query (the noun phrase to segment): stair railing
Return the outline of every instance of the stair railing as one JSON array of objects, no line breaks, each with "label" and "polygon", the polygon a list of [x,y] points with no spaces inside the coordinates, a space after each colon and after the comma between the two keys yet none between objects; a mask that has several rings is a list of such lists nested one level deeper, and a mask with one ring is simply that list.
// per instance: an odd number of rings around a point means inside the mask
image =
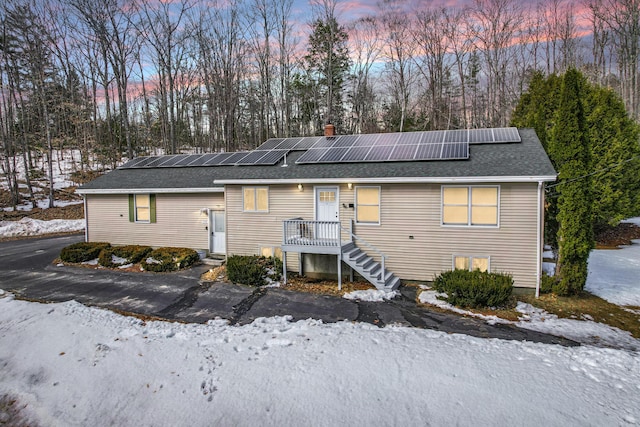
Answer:
[{"label": "stair railing", "polygon": [[364,239],[354,234],[353,229],[354,222],[350,219],[349,226],[349,230],[345,229],[340,225],[340,229],[344,232],[350,235],[351,241],[357,240],[363,244],[368,248],[372,250],[378,254],[381,258],[381,268],[382,272],[380,284],[383,285],[385,284],[385,263],[386,255],[377,248],[368,242]]}]

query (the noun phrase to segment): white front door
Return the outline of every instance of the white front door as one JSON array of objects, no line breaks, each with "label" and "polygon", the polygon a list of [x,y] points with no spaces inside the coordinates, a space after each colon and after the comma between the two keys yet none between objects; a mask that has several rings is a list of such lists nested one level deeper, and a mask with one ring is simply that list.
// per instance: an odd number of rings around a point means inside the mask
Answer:
[{"label": "white front door", "polygon": [[209,229],[211,234],[210,239],[210,253],[223,254],[226,252],[225,237],[225,211],[215,211],[211,210],[209,213],[209,221],[210,219]]},{"label": "white front door", "polygon": [[[316,209],[316,221],[339,221],[338,196],[338,187],[315,187]],[[328,238],[337,238],[335,230],[335,227],[325,224],[318,224],[317,227],[316,234],[317,238],[325,239]]]}]

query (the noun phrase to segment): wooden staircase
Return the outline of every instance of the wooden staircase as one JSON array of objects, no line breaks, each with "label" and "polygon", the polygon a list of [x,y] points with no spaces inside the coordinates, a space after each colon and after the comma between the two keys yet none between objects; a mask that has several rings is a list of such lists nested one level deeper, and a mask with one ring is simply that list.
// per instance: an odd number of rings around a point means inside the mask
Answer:
[{"label": "wooden staircase", "polygon": [[400,285],[400,279],[390,271],[384,267],[384,257],[382,263],[378,262],[358,247],[353,242],[349,242],[341,247],[342,256],[342,260],[354,270],[358,272],[361,276],[374,285],[378,289],[388,291],[397,289]]}]

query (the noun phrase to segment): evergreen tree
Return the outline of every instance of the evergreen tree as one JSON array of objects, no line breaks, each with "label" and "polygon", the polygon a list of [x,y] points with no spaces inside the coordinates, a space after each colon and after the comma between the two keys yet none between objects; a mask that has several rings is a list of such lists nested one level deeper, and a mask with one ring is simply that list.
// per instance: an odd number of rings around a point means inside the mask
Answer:
[{"label": "evergreen tree", "polygon": [[557,271],[559,282],[555,290],[559,294],[576,294],[583,289],[587,278],[587,260],[594,243],[592,223],[592,197],[590,173],[590,150],[583,104],[583,88],[585,81],[577,70],[569,69],[563,78],[555,120],[548,146],[549,154],[554,158],[559,175],[559,185],[556,187],[559,193],[558,204],[558,262]]},{"label": "evergreen tree", "polygon": [[640,208],[637,203],[640,190],[640,147],[638,143],[640,136],[640,127],[628,116],[621,98],[608,88],[594,87],[586,99],[585,107],[591,151],[593,178],[593,220],[595,232],[617,224],[622,219],[637,215]]},{"label": "evergreen tree", "polygon": [[[312,32],[309,38],[309,53],[304,57],[310,74],[314,76],[320,89],[320,96],[323,101],[320,113],[324,115],[324,123],[333,123],[338,131],[344,130],[343,121],[343,93],[350,65],[350,60],[347,45],[348,35],[344,27],[339,25],[336,19],[332,15],[323,20],[318,18],[312,25]],[[317,125],[322,129],[322,122],[320,121]],[[323,120],[319,116],[318,120]]]}]

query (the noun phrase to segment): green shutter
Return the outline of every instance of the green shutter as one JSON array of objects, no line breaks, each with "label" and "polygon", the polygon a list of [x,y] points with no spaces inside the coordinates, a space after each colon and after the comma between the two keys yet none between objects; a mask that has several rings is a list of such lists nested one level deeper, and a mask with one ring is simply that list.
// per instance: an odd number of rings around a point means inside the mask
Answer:
[{"label": "green shutter", "polygon": [[133,194],[129,194],[129,221],[131,222],[135,222],[135,207],[134,196]]},{"label": "green shutter", "polygon": [[156,223],[156,195],[154,194],[150,194],[150,223]]}]

